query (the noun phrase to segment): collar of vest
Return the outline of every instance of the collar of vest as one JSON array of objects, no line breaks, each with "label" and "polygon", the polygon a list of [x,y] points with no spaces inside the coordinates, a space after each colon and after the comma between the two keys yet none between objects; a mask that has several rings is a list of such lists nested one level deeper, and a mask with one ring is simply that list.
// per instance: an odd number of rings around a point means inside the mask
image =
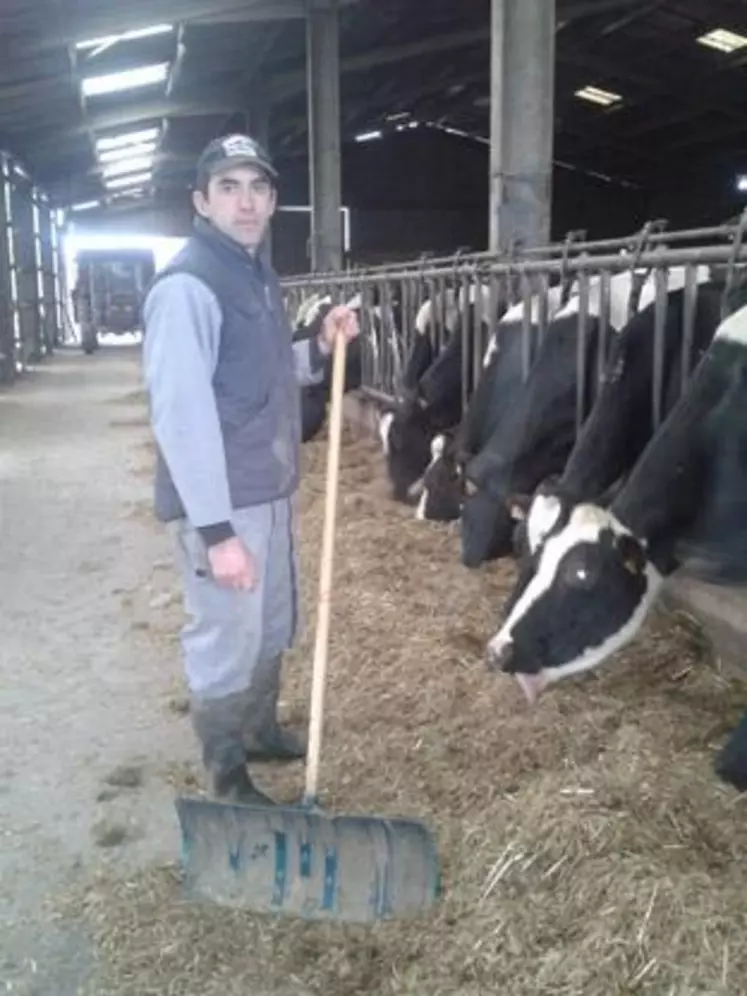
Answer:
[{"label": "collar of vest", "polygon": [[264,270],[266,249],[265,242],[262,242],[253,256],[232,239],[220,231],[208,221],[200,216],[196,216],[193,223],[194,233],[197,238],[206,243],[215,251],[223,255],[227,253],[237,261],[247,266],[255,265],[262,271]]}]

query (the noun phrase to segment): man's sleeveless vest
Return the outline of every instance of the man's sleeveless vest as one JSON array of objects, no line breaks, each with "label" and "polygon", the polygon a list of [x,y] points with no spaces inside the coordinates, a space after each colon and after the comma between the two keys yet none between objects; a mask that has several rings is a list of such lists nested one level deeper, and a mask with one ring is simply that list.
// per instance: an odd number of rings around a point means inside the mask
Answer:
[{"label": "man's sleeveless vest", "polygon": [[[300,421],[300,392],[295,372],[291,326],[283,306],[279,284],[275,274],[258,253],[253,257],[202,219],[197,218],[193,235],[165,269],[156,275],[155,282],[173,273],[188,273],[202,280],[216,296],[222,312],[219,353],[213,381],[217,410],[223,437],[230,496],[235,509],[287,497],[297,489],[299,477]],[[155,510],[158,520],[167,521],[183,517],[185,512],[162,455],[158,451],[155,484]],[[179,350],[179,328],[173,328],[173,350]]]}]

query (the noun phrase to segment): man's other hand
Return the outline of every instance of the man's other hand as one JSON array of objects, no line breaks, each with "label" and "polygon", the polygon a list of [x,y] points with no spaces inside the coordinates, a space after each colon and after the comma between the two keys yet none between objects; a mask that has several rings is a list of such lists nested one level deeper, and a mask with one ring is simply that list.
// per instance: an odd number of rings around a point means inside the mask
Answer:
[{"label": "man's other hand", "polygon": [[208,548],[208,556],[213,576],[217,584],[223,587],[241,590],[251,590],[256,586],[257,575],[253,558],[238,537],[233,537]]},{"label": "man's other hand", "polygon": [[334,350],[334,345],[338,334],[344,335],[348,343],[358,335],[360,330],[357,313],[346,305],[337,305],[328,312],[323,321],[320,336],[320,345],[323,351],[328,354]]}]

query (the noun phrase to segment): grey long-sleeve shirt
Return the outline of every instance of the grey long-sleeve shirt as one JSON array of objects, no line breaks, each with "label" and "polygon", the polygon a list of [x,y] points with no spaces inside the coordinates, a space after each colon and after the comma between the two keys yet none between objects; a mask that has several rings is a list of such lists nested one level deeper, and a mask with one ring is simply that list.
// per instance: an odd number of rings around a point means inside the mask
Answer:
[{"label": "grey long-sleeve shirt", "polygon": [[[178,273],[165,277],[154,286],[144,304],[145,333],[143,347],[144,378],[150,397],[151,422],[154,435],[190,521],[210,544],[234,535],[230,522],[232,513],[222,437],[212,382],[217,363],[222,315],[218,299],[202,281],[190,274]],[[298,385],[319,383],[323,377],[323,368],[316,370],[319,360],[317,343],[308,339],[293,343]]]}]

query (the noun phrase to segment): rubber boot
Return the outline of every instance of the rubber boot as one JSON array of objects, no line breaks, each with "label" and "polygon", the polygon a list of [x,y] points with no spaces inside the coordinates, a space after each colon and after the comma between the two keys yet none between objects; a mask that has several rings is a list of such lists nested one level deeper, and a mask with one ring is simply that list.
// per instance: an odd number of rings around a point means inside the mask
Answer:
[{"label": "rubber boot", "polygon": [[242,736],[242,726],[248,705],[248,693],[244,692],[217,699],[193,699],[191,703],[191,716],[193,728],[202,746],[202,757],[204,766],[211,777],[213,792],[219,798],[252,805],[275,805],[274,801],[264,794],[253,784],[246,769],[246,751]]},{"label": "rubber boot", "polygon": [[279,724],[277,717],[277,706],[279,696],[282,654],[267,661],[258,663],[251,688],[252,708],[247,714],[244,726],[244,735],[247,761],[280,761],[287,762],[304,759],[306,755],[306,746],[296,734]]}]

